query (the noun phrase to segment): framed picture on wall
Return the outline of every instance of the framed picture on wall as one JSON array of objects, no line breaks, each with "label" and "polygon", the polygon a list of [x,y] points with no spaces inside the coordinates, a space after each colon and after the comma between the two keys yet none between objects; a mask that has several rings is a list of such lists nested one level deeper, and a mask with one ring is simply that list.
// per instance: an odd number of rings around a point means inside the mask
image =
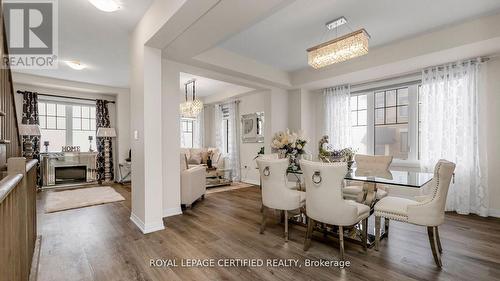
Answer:
[{"label": "framed picture on wall", "polygon": [[242,143],[260,143],[264,142],[264,112],[257,112],[255,113],[242,115],[241,120],[241,127]]}]

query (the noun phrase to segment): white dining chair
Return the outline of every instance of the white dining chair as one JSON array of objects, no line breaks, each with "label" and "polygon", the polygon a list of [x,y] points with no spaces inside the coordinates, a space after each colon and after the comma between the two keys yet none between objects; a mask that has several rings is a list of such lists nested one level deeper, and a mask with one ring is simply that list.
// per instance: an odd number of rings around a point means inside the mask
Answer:
[{"label": "white dining chair", "polygon": [[362,221],[362,244],[365,250],[367,246],[367,219],[370,213],[370,208],[363,204],[350,200],[344,200],[342,193],[342,187],[344,178],[347,172],[347,163],[343,162],[325,163],[302,160],[300,163],[303,171],[306,188],[306,214],[308,219],[306,237],[303,250],[307,250],[310,246],[312,232],[316,222],[324,223],[329,225],[338,226],[340,250],[340,259],[343,259],[344,253],[344,242],[343,235],[344,227],[355,225]]},{"label": "white dining chair", "polygon": [[282,210],[284,214],[285,232],[284,230],[285,241],[288,241],[288,212],[294,210],[301,208],[305,202],[305,192],[300,191],[289,188],[286,172],[289,164],[288,158],[282,159],[266,159],[258,158],[257,161],[261,179],[262,207],[262,219],[260,233],[263,234],[265,229],[268,209]]},{"label": "white dining chair", "polygon": [[[367,155],[355,154],[355,160],[356,166],[358,170],[375,172],[388,171],[392,162],[393,158],[392,156],[371,155]],[[354,181],[350,181],[348,185],[344,187],[343,192],[345,198],[353,200],[360,202],[364,199],[365,192],[363,188],[363,183]],[[376,200],[379,200],[387,196],[387,191],[386,191],[378,185],[376,195]]]},{"label": "white dining chair", "polygon": [[438,267],[442,266],[441,256],[442,250],[441,243],[439,237],[438,226],[444,223],[446,198],[455,167],[454,163],[444,160],[440,160],[435,166],[433,179],[428,183],[422,187],[424,191],[422,195],[415,198],[414,200],[396,197],[386,197],[377,202],[374,208],[375,220],[375,233],[376,237],[375,248],[378,251],[380,242],[380,226],[381,218],[400,221],[427,227],[430,244],[434,259]]}]

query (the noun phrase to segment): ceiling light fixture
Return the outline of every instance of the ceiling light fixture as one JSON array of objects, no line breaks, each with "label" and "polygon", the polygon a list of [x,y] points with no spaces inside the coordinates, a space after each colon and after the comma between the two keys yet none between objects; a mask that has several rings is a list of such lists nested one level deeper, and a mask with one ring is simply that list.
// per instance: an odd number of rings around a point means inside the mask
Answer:
[{"label": "ceiling light fixture", "polygon": [[[364,55],[368,53],[368,44],[370,36],[364,28],[345,35],[307,49],[308,57],[308,64],[314,68],[317,69],[333,64],[341,62]],[[333,21],[326,23],[327,30],[333,30],[348,22],[342,17]]]},{"label": "ceiling light fixture", "polygon": [[[189,118],[196,118],[203,109],[203,102],[195,97],[195,83],[196,79],[192,79],[184,84],[185,86],[185,102],[181,103],[180,106],[180,112],[182,117]],[[189,85],[192,84],[192,99],[190,102],[188,99],[188,85]]]},{"label": "ceiling light fixture", "polygon": [[73,69],[77,70],[81,70],[87,67],[86,65],[80,63],[80,61],[75,60],[73,61],[65,61],[66,64]]},{"label": "ceiling light fixture", "polygon": [[90,3],[100,10],[106,12],[112,12],[116,11],[121,8],[120,7],[119,3],[115,0],[88,0]]}]

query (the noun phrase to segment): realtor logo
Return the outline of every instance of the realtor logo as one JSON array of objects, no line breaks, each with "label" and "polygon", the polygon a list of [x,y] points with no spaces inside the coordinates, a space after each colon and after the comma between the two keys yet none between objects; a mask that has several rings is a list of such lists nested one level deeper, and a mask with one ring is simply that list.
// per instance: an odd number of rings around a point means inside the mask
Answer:
[{"label": "realtor logo", "polygon": [[3,9],[6,35],[9,54],[8,56],[4,55],[2,66],[14,69],[50,69],[57,68],[57,0],[40,0],[36,1],[24,0],[11,0],[5,2]]}]

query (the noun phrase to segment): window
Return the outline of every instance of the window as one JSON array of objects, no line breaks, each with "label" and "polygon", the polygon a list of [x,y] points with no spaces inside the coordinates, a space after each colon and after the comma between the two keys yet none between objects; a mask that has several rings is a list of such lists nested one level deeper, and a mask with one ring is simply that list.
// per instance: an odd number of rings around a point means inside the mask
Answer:
[{"label": "window", "polygon": [[193,130],[194,120],[192,119],[187,119],[181,118],[181,147],[186,148],[192,148],[193,146]]},{"label": "window", "polygon": [[367,95],[360,95],[356,96],[352,96],[350,101],[351,105],[351,117],[352,129],[351,133],[352,137],[352,142],[357,145],[353,148],[357,150],[358,153],[364,154],[368,153],[367,135],[368,109],[367,107],[368,99]]},{"label": "window", "polygon": [[95,137],[96,131],[95,110],[95,106],[91,105],[85,105],[66,103],[51,101],[41,101],[38,103],[39,115],[39,119],[41,131],[41,150],[44,151],[44,142],[49,141],[48,151],[53,152],[61,151],[63,146],[80,146],[81,151],[88,151],[90,145],[88,140],[89,136],[93,136],[92,149],[96,150],[96,142]]},{"label": "window", "polygon": [[389,155],[394,156],[395,162],[405,162],[410,163],[418,161],[419,147],[418,87],[420,86],[416,83],[399,87],[388,86],[384,88],[360,93],[356,93],[351,96],[351,110],[352,128],[351,132],[353,146],[360,154]]},{"label": "window", "polygon": [[408,159],[409,146],[408,139],[408,121],[409,117],[408,112],[409,108],[408,88],[393,89],[384,91],[375,92],[375,131],[374,146],[375,148],[374,155],[391,155],[395,158],[404,160]]}]

